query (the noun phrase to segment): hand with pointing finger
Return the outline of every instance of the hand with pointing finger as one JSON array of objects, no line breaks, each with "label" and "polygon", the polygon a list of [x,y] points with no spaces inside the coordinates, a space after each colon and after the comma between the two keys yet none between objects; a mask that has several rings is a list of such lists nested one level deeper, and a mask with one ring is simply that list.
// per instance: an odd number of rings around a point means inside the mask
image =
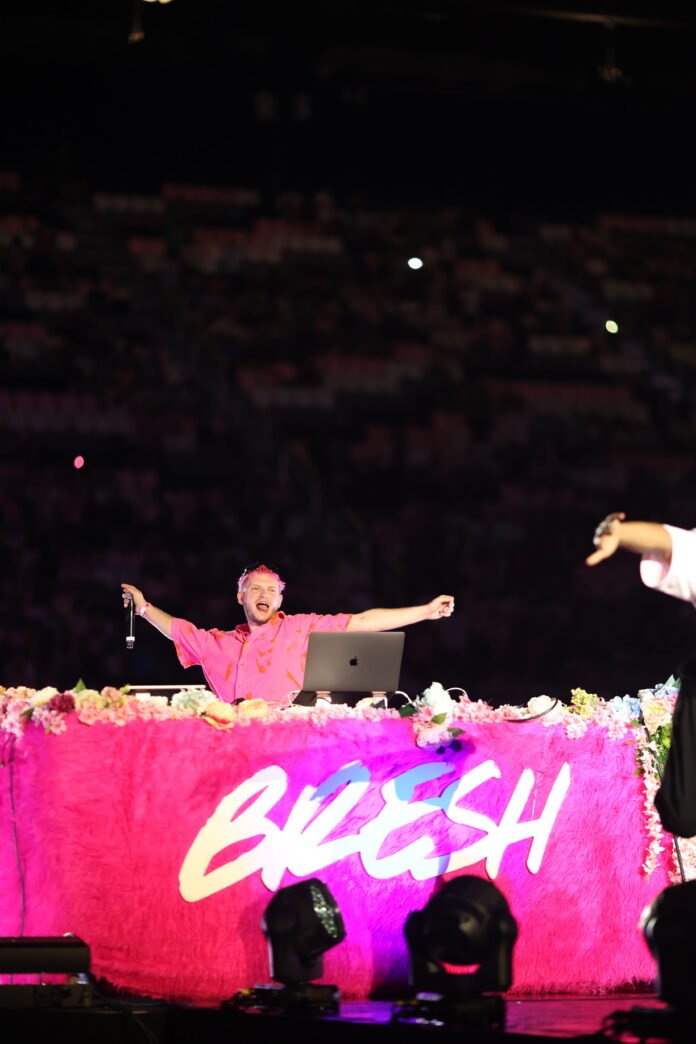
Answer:
[{"label": "hand with pointing finger", "polygon": [[620,545],[619,533],[621,525],[625,518],[625,512],[611,512],[598,525],[595,530],[593,541],[596,550],[585,559],[586,565],[593,566],[610,557],[614,554]]}]

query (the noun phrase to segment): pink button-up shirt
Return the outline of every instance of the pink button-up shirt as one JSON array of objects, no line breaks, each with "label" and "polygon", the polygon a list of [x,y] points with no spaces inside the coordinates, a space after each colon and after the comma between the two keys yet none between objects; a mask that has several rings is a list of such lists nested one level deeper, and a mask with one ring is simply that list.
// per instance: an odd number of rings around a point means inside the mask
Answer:
[{"label": "pink button-up shirt", "polygon": [[292,693],[302,688],[309,633],[313,630],[345,631],[352,615],[286,614],[279,610],[269,622],[251,631],[247,624],[241,624],[231,631],[198,628],[188,621],[178,618],[172,619],[172,635],[179,660],[184,667],[200,665],[210,689],[222,700],[232,702],[238,699],[264,698],[270,705],[285,706],[291,702]]}]

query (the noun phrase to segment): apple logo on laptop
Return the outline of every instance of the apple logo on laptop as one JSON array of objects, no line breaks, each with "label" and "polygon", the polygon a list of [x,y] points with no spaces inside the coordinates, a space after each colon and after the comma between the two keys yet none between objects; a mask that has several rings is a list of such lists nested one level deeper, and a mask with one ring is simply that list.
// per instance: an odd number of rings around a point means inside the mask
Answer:
[{"label": "apple logo on laptop", "polygon": [[358,664],[358,660],[357,656],[352,656],[349,661],[350,666],[357,666]]}]

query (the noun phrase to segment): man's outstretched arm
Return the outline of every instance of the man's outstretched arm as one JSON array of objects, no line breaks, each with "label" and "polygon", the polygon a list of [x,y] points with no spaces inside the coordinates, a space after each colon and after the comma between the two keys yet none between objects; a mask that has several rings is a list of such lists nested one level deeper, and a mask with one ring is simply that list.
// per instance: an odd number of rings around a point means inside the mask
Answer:
[{"label": "man's outstretched arm", "polygon": [[352,616],[347,628],[348,631],[380,631],[396,629],[427,620],[436,620],[451,616],[454,610],[454,597],[449,595],[440,595],[423,605],[389,609],[378,608],[370,609]]},{"label": "man's outstretched arm", "polygon": [[668,566],[671,562],[672,550],[672,538],[665,526],[659,523],[637,521],[633,522],[625,522],[625,512],[613,512],[605,517],[595,530],[594,543],[596,550],[585,559],[586,565],[593,566],[610,557],[620,548],[642,555],[650,554],[660,557]]},{"label": "man's outstretched arm", "polygon": [[172,639],[172,624],[173,616],[147,602],[141,590],[129,584],[121,583],[124,605],[127,606],[129,596],[133,598],[135,611],[167,637]]}]

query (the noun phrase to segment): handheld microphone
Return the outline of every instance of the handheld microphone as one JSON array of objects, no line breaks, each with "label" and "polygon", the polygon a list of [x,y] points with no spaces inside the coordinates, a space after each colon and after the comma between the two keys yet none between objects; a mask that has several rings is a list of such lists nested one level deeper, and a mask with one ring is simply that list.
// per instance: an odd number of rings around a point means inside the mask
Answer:
[{"label": "handheld microphone", "polygon": [[127,597],[128,630],[126,637],[126,645],[127,649],[132,650],[134,646],[135,639],[134,634],[134,605],[133,596],[129,593]]}]

